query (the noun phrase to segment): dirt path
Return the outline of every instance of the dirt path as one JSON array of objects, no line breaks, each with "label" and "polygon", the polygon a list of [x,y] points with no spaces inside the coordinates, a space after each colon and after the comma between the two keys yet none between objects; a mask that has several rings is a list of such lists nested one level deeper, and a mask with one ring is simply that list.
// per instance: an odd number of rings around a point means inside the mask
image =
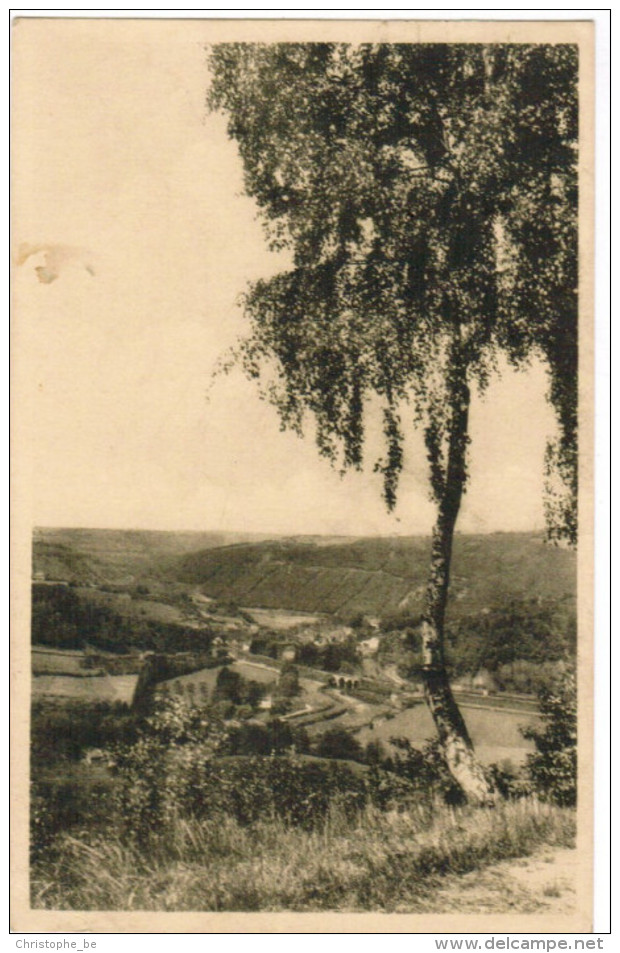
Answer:
[{"label": "dirt path", "polygon": [[449,913],[455,912],[470,913],[543,913],[560,915],[573,913],[578,871],[578,856],[576,850],[568,849],[545,848],[535,855],[498,864],[458,877],[451,877],[429,898],[434,912]]}]

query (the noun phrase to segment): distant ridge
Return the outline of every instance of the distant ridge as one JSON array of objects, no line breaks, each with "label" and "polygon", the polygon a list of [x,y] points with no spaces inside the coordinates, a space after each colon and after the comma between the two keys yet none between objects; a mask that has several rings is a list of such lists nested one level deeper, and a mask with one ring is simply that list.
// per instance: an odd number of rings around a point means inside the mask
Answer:
[{"label": "distant ridge", "polygon": [[119,584],[130,583],[146,576],[158,576],[179,556],[193,551],[222,546],[236,542],[258,542],[271,538],[267,534],[202,532],[197,531],[135,530],[84,528],[60,528],[36,527],[33,534],[33,574],[52,579],[80,583]]},{"label": "distant ridge", "polygon": [[[333,613],[343,617],[361,613],[379,615],[405,609],[420,613],[423,609],[430,554],[429,537],[356,538],[326,546],[316,542],[300,543],[296,540],[284,539],[192,553],[181,557],[175,570],[177,580],[197,584],[206,595],[243,605]],[[449,615],[454,617],[514,599],[575,599],[575,553],[546,545],[540,533],[498,533],[487,535],[459,535],[455,540]]]},{"label": "distant ridge", "polygon": [[[414,613],[423,610],[430,542],[429,537],[329,537],[313,536],[277,537],[257,534],[83,529],[37,529],[33,543],[33,570],[37,577],[94,584],[125,584],[150,579],[195,585],[209,596],[239,605],[329,613],[345,618],[361,613],[374,616],[406,609]],[[453,618],[515,599],[575,600],[576,553],[546,545],[541,533],[496,533],[492,534],[458,534],[455,538],[449,615]]]}]

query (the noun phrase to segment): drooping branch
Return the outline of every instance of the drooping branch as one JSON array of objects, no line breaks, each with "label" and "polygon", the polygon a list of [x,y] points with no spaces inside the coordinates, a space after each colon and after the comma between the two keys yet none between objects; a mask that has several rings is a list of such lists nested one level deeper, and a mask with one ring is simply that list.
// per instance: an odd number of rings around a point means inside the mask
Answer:
[{"label": "drooping branch", "polygon": [[388,507],[394,506],[403,458],[404,409],[422,426],[430,465],[430,488],[438,513],[433,539],[425,627],[427,697],[454,775],[475,800],[489,794],[448,683],[443,656],[443,633],[454,529],[466,483],[470,387],[484,388],[500,353],[517,363],[542,350],[552,369],[551,401],[559,412],[563,433],[556,460],[568,475],[576,457],[576,351],[576,231],[577,60],[575,48],[561,45],[405,44],[300,44],[223,44],[212,49],[211,107],[225,110],[244,165],[246,191],[259,204],[271,248],[291,250],[291,271],[255,283],[246,295],[245,309],[252,333],[240,352],[244,367],[252,378],[268,373],[263,391],[277,407],[282,423],[300,432],[304,413],[314,416],[319,452],[344,467],[362,464],[365,399],[372,394],[382,408],[386,453],[378,463]]}]

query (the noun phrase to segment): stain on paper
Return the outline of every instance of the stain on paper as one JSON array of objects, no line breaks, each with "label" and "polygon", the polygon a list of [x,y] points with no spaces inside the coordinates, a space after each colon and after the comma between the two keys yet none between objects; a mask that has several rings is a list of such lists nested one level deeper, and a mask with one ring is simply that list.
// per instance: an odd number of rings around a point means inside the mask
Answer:
[{"label": "stain on paper", "polygon": [[21,243],[18,249],[16,262],[19,267],[34,256],[43,255],[43,263],[34,267],[35,272],[39,281],[45,284],[49,284],[56,280],[67,264],[82,266],[90,275],[94,276],[95,272],[88,249],[61,244],[39,244]]}]

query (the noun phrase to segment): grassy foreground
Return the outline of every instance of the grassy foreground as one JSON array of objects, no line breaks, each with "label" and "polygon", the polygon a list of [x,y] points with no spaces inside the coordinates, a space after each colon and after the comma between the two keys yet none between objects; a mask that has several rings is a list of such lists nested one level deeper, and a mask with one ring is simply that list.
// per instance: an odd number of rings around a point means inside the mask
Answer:
[{"label": "grassy foreground", "polygon": [[176,819],[164,832],[140,847],[118,834],[60,835],[52,851],[34,865],[31,878],[32,906],[38,908],[96,910],[223,911],[333,910],[417,912],[430,909],[428,900],[445,875],[463,874],[505,859],[529,855],[543,845],[558,847],[574,846],[575,812],[530,798],[499,804],[492,809],[454,808],[439,804],[386,814],[368,806],[352,821],[334,808],[320,828],[312,831],[291,827],[279,818],[261,820],[243,827],[229,815],[200,820]]}]

